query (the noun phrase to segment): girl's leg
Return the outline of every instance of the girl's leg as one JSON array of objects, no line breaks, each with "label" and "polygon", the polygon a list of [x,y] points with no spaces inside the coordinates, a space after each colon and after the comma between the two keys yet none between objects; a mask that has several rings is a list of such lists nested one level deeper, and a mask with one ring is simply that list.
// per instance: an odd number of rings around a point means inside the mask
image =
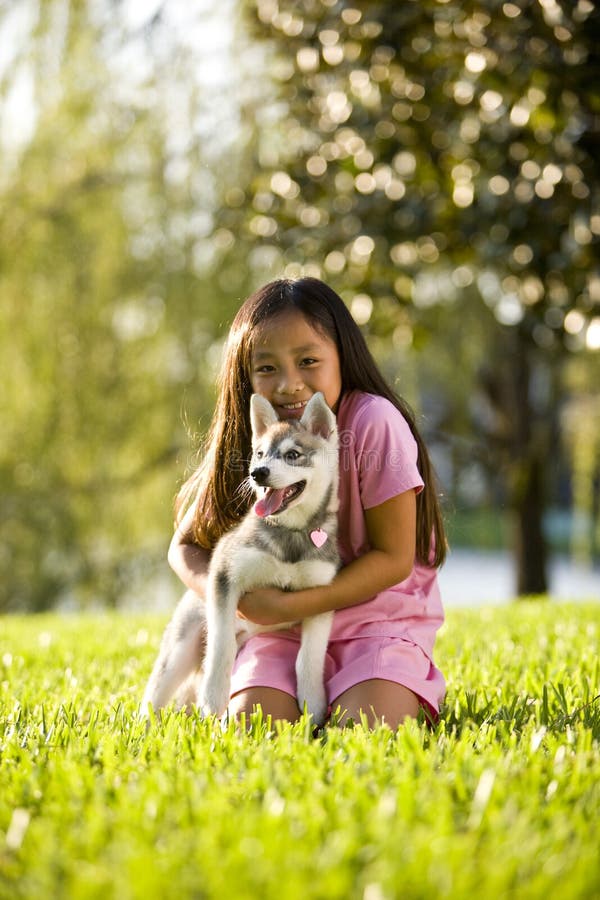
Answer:
[{"label": "girl's leg", "polygon": [[334,712],[339,706],[342,710],[338,725],[344,726],[351,717],[358,725],[361,721],[361,712],[366,716],[368,726],[372,728],[383,721],[394,731],[407,717],[417,717],[421,705],[417,696],[406,687],[384,679],[371,679],[359,683],[348,689],[333,701],[332,708]]},{"label": "girl's leg", "polygon": [[300,711],[294,697],[282,690],[266,687],[256,687],[246,689],[235,694],[229,701],[228,712],[231,717],[238,718],[245,712],[247,721],[257,706],[261,706],[264,717],[270,715],[274,721],[281,720],[295,722],[300,718]]}]

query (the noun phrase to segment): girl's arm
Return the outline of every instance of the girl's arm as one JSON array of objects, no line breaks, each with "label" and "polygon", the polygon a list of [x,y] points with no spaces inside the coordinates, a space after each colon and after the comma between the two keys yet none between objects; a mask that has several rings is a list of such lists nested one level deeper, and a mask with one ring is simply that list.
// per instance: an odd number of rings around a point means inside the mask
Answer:
[{"label": "girl's arm", "polygon": [[378,593],[406,579],[410,574],[414,565],[416,545],[416,492],[409,490],[388,500],[377,506],[364,511],[367,533],[371,550],[342,569],[330,585],[287,593],[272,589],[253,591],[242,598],[239,608],[243,616],[259,624],[274,624],[301,619],[327,611],[357,605],[371,598]]},{"label": "girl's arm", "polygon": [[206,584],[206,576],[210,559],[210,553],[195,543],[192,534],[192,526],[194,515],[194,509],[192,506],[186,513],[181,522],[176,529],[170,544],[168,552],[168,563],[186,587],[204,597]]}]

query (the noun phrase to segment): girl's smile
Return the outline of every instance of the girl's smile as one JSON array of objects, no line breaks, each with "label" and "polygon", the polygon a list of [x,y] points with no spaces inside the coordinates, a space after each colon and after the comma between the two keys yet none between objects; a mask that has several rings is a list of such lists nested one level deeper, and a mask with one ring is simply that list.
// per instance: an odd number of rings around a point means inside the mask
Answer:
[{"label": "girl's smile", "polygon": [[253,390],[269,400],[281,419],[300,418],[310,397],[318,391],[322,392],[329,407],[336,412],[342,388],[339,354],[335,343],[324,333],[315,329],[300,312],[286,312],[267,322],[258,330],[251,359],[251,383]]}]

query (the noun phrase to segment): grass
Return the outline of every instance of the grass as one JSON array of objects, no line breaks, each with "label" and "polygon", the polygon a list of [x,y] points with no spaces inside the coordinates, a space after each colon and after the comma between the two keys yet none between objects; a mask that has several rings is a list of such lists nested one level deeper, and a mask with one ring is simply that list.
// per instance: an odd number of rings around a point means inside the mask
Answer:
[{"label": "grass", "polygon": [[249,734],[171,712],[146,731],[133,714],[156,651],[164,620],[154,616],[0,618],[0,898],[10,898],[262,898],[470,898],[599,897],[598,824],[600,805],[600,681],[599,662],[600,606],[529,603],[504,608],[451,611],[438,643],[438,662],[448,677],[448,700],[435,729],[413,721],[397,731],[329,728],[315,739],[306,721],[279,729],[255,716]]}]

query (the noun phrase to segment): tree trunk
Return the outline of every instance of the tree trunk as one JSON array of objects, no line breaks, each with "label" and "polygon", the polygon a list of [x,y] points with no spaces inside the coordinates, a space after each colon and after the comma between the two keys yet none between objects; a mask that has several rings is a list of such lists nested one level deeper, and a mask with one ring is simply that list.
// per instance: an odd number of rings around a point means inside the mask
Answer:
[{"label": "tree trunk", "polygon": [[548,589],[546,570],[547,566],[547,549],[543,529],[543,515],[545,507],[545,501],[543,484],[544,480],[544,462],[537,454],[531,453],[528,458],[520,461],[519,487],[513,498],[514,510],[514,531],[516,574],[516,588],[518,596],[537,595],[546,593]]},{"label": "tree trunk", "polygon": [[489,364],[480,370],[481,385],[493,414],[492,427],[488,427],[487,435],[499,471],[503,471],[512,519],[515,572],[515,589],[518,596],[540,595],[547,592],[547,550],[543,527],[546,504],[546,478],[551,451],[553,389],[549,377],[549,367],[545,365],[531,334],[525,327],[515,326],[501,329],[496,333]]},{"label": "tree trunk", "polygon": [[505,396],[512,398],[507,412],[509,422],[511,455],[509,463],[511,492],[510,501],[514,519],[514,544],[516,571],[516,589],[518,596],[537,595],[547,593],[547,550],[543,527],[543,521],[546,504],[545,475],[550,452],[550,424],[548,420],[549,385],[544,386],[543,379],[533,377],[534,358],[531,337],[517,328],[512,329],[510,343],[511,349],[505,370],[509,383]]}]

